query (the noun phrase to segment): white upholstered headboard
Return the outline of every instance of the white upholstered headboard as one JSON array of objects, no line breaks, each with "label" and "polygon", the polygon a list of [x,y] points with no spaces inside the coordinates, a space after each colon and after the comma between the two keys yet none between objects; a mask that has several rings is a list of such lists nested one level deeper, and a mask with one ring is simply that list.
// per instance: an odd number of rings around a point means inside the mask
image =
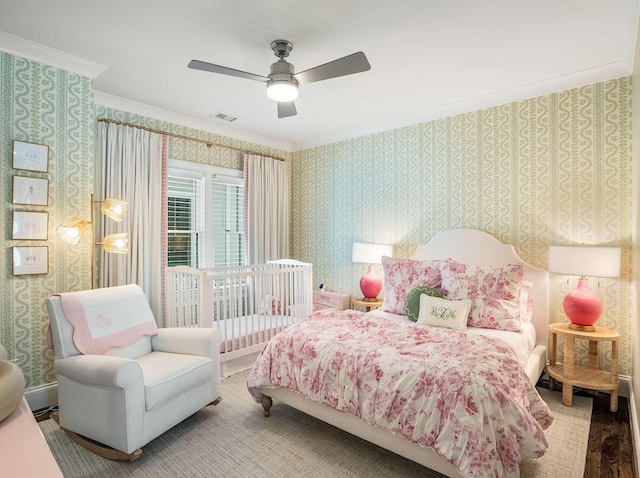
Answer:
[{"label": "white upholstered headboard", "polygon": [[524,263],[524,279],[533,283],[533,317],[532,322],[536,330],[536,343],[546,348],[548,344],[549,302],[549,276],[547,271],[528,264],[519,257],[512,245],[502,243],[492,236],[482,231],[470,229],[456,229],[442,232],[433,237],[428,243],[419,245],[413,259],[444,259],[451,258],[461,263],[479,266],[504,265],[515,263]]}]

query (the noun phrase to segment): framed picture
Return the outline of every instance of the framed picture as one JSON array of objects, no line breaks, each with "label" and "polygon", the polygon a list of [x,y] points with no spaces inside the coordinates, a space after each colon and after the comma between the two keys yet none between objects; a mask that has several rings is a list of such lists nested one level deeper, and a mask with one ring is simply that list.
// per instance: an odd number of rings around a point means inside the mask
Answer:
[{"label": "framed picture", "polygon": [[18,169],[31,171],[44,172],[48,172],[48,166],[49,146],[33,143],[14,140],[13,143],[13,168]]},{"label": "framed picture", "polygon": [[13,218],[12,239],[17,240],[48,240],[48,212],[31,212],[13,211]]},{"label": "framed picture", "polygon": [[13,275],[46,274],[48,274],[48,246],[34,246],[32,247],[13,247]]},{"label": "framed picture", "polygon": [[48,205],[48,179],[26,177],[14,175],[13,178],[13,204],[35,205],[44,206]]}]

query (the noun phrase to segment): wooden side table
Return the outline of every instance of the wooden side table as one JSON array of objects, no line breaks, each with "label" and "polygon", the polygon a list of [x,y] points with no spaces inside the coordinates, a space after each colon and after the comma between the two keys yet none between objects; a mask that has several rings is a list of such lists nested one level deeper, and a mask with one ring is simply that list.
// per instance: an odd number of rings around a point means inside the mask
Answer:
[{"label": "wooden side table", "polygon": [[[550,363],[547,369],[549,376],[549,390],[554,388],[555,379],[563,382],[562,403],[568,406],[572,406],[573,386],[600,391],[611,391],[610,410],[614,413],[618,408],[618,391],[619,387],[618,366],[618,345],[619,333],[597,326],[593,332],[570,329],[568,324],[549,324],[550,340]],[[598,369],[598,342],[611,342],[612,351],[611,358],[611,371],[607,372]],[[575,339],[589,340],[588,367],[575,365]],[[564,364],[556,364],[557,354],[557,335],[564,336]]]},{"label": "wooden side table", "polygon": [[351,301],[351,309],[359,310],[356,308],[361,307],[365,308],[365,312],[369,312],[378,308],[383,305],[383,300],[368,301],[363,298],[353,298]]}]

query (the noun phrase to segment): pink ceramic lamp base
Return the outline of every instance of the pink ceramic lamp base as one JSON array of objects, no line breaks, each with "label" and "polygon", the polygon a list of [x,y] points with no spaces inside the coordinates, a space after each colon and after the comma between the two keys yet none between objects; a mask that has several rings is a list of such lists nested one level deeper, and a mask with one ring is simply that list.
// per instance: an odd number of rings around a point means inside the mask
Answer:
[{"label": "pink ceramic lamp base", "polygon": [[581,278],[578,283],[578,287],[567,295],[563,302],[565,312],[571,323],[569,327],[573,329],[584,331],[595,331],[594,324],[600,316],[603,308],[602,301],[598,295],[590,290],[587,279]]},{"label": "pink ceramic lamp base", "polygon": [[364,301],[377,301],[377,297],[382,289],[382,278],[376,274],[374,270],[373,265],[370,265],[368,270],[366,274],[364,274],[360,280],[360,287],[364,297]]}]

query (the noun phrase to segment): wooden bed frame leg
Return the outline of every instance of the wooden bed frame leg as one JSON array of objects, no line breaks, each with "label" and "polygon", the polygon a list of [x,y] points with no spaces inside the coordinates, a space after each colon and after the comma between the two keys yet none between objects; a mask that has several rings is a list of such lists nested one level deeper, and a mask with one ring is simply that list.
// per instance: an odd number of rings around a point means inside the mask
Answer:
[{"label": "wooden bed frame leg", "polygon": [[[134,450],[132,453],[127,453],[112,448],[75,433],[62,427],[60,428],[69,438],[80,446],[97,455],[110,460],[127,461],[133,462],[139,458],[143,453],[141,449]],[[60,427],[59,418],[59,412],[54,412],[50,415]]]},{"label": "wooden bed frame leg", "polygon": [[261,394],[261,400],[264,411],[264,416],[269,418],[270,414],[270,409],[272,406],[272,402],[273,404],[271,397],[267,396],[268,395]]},{"label": "wooden bed frame leg", "polygon": [[222,395],[212,402],[207,405],[208,406],[213,405],[215,406],[219,404],[223,399]]}]

